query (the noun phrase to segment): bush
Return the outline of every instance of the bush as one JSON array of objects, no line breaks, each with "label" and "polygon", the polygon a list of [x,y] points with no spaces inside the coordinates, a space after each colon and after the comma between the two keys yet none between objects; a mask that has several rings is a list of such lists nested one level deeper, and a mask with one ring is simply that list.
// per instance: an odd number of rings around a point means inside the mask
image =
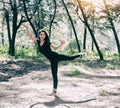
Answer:
[{"label": "bush", "polygon": [[[0,55],[11,59],[26,59],[30,58],[31,59],[35,59],[37,56],[37,59],[42,58],[40,57],[44,57],[39,54],[37,54],[37,50],[36,46],[26,47],[20,48],[15,50],[15,56],[13,57],[9,56],[8,53],[8,46],[1,46],[0,49]],[[39,57],[39,55],[40,55],[40,56]]]},{"label": "bush", "polygon": [[8,46],[6,45],[4,46],[0,46],[0,55],[7,54],[8,50]]},{"label": "bush", "polygon": [[37,50],[35,46],[31,46],[33,47],[24,47],[20,49],[17,49],[16,51],[15,58],[25,58],[23,59],[33,57],[37,55]]},{"label": "bush", "polygon": [[[78,53],[78,47],[76,41],[77,40],[71,40],[67,46],[65,47],[64,52],[64,53],[72,55],[73,54]],[[79,40],[79,42],[80,42],[80,41]]]}]

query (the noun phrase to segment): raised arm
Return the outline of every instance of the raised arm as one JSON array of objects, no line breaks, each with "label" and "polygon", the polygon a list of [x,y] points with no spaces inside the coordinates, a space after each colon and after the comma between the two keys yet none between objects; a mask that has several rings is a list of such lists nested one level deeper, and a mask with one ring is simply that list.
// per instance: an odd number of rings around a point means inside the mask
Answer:
[{"label": "raised arm", "polygon": [[51,44],[51,49],[52,47],[55,51],[56,50],[62,47],[63,45],[64,43],[65,45],[65,41],[64,40],[60,40],[60,45],[56,46],[58,45]]},{"label": "raised arm", "polygon": [[33,36],[32,35],[29,29],[28,24],[24,24],[24,26],[26,30],[26,32],[28,36],[33,42],[37,43],[37,41],[35,37]]}]

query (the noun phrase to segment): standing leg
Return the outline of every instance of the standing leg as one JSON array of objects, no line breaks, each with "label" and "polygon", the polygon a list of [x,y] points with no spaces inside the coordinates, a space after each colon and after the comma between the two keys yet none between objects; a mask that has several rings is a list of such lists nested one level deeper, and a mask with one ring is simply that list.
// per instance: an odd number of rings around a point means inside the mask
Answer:
[{"label": "standing leg", "polygon": [[57,77],[58,69],[58,61],[51,61],[51,68],[53,80],[53,93],[49,95],[55,95],[57,89],[58,83],[58,75]]}]

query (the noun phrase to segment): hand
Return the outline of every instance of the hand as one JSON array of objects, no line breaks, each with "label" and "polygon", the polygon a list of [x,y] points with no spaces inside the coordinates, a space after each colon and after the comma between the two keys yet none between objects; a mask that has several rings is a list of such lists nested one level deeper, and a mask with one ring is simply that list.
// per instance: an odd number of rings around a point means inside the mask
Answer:
[{"label": "hand", "polygon": [[28,28],[28,24],[30,23],[26,22],[23,24],[25,28]]},{"label": "hand", "polygon": [[60,40],[61,45],[65,44],[65,40]]}]

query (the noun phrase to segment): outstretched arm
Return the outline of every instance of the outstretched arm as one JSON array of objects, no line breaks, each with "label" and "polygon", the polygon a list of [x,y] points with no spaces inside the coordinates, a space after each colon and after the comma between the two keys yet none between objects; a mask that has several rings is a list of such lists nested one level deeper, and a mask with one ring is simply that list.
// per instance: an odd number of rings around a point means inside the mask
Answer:
[{"label": "outstretched arm", "polygon": [[25,29],[26,27],[26,32],[28,36],[33,42],[37,43],[36,38],[32,36],[32,35],[30,31],[27,23],[25,24],[24,25]]},{"label": "outstretched arm", "polygon": [[52,47],[55,51],[56,50],[62,47],[63,45],[64,43],[65,45],[65,41],[64,40],[60,40],[60,45],[56,46],[58,45],[51,44],[51,49]]}]

